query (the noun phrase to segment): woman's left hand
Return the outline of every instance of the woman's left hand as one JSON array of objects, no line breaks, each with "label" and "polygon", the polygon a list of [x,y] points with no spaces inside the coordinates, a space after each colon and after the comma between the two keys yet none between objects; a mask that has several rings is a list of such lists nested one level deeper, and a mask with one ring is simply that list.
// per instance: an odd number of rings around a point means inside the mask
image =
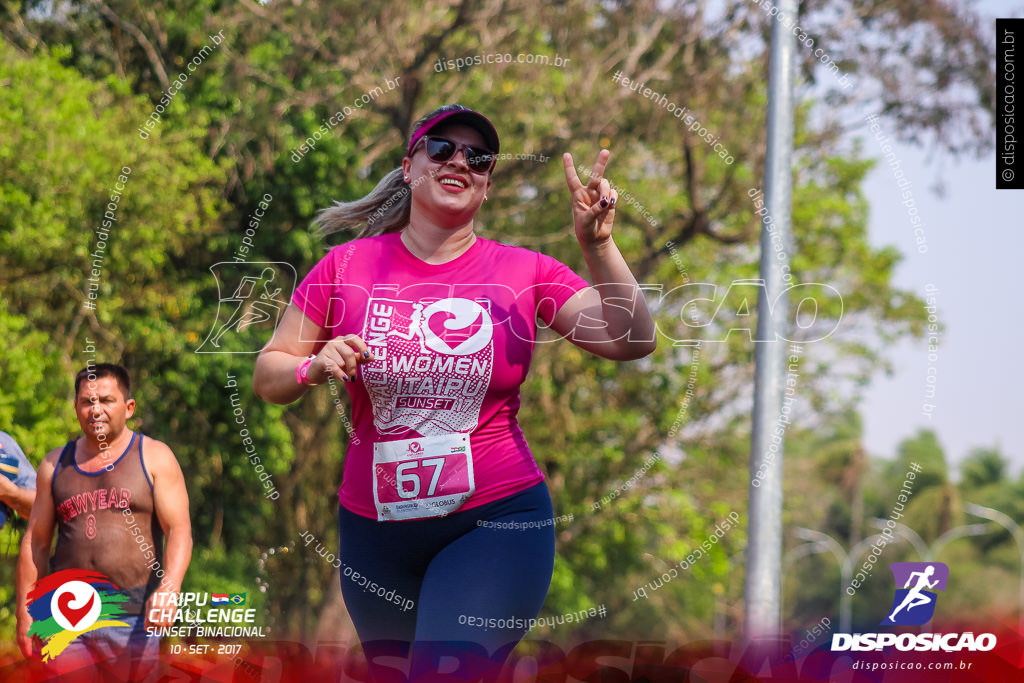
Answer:
[{"label": "woman's left hand", "polygon": [[608,149],[601,150],[593,167],[586,185],[582,183],[577,173],[571,153],[564,153],[563,160],[566,178],[571,195],[573,217],[576,236],[583,246],[599,244],[611,239],[617,193],[603,175],[610,155]]}]

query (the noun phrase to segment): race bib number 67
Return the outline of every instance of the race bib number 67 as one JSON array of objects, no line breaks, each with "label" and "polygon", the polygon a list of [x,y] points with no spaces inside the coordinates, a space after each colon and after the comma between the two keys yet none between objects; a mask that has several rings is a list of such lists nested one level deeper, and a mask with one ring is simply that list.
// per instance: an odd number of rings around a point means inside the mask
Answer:
[{"label": "race bib number 67", "polygon": [[469,435],[463,432],[395,441],[374,443],[373,487],[378,520],[405,520],[444,516],[458,509],[475,490]]}]

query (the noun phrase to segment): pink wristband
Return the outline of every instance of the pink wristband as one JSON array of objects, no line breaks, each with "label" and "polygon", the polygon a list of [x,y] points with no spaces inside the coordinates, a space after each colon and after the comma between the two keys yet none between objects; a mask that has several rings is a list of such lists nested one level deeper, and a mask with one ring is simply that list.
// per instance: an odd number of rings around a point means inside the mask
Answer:
[{"label": "pink wristband", "polygon": [[309,381],[308,372],[312,362],[316,357],[315,353],[306,358],[300,365],[296,367],[296,380],[299,385],[318,386]]}]

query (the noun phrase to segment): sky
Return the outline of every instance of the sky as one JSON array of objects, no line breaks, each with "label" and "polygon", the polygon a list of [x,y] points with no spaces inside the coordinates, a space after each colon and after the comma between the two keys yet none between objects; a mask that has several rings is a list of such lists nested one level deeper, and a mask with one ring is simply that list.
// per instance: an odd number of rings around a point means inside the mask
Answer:
[{"label": "sky", "polygon": [[[1024,190],[995,190],[995,149],[982,159],[926,159],[926,150],[899,144],[893,145],[921,216],[928,252],[919,254],[911,222],[892,171],[881,159],[880,145],[866,127],[861,132],[866,153],[880,160],[863,186],[870,203],[869,240],[873,246],[894,245],[906,256],[893,277],[895,284],[926,298],[928,285],[933,285],[937,314],[945,328],[936,355],[930,360],[926,340],[899,343],[889,353],[895,370],[892,377],[878,376],[867,390],[861,408],[865,447],[872,456],[893,457],[901,440],[913,436],[920,427],[934,429],[951,466],[963,460],[974,447],[997,447],[1010,462],[1009,475],[1017,477],[1024,468],[1024,364],[1018,354],[1024,354],[1024,310],[1015,279],[1024,277]],[[995,17],[1024,17],[1024,3],[1018,2],[982,2],[978,6],[995,41]],[[946,185],[946,195],[940,198],[928,188],[940,177]],[[935,396],[926,402],[925,391],[929,373],[934,378]],[[923,414],[923,403],[934,405],[930,417]]]}]

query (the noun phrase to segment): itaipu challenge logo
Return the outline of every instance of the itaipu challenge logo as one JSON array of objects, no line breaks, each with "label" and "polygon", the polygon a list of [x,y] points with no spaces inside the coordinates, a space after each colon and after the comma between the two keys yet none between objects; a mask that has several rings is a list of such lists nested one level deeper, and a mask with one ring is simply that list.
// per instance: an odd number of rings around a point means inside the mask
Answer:
[{"label": "itaipu challenge logo", "polygon": [[103,628],[130,625],[117,619],[124,613],[123,603],[129,599],[109,578],[98,572],[75,569],[66,569],[49,575],[37,581],[27,597],[29,613],[34,620],[28,635],[38,636],[44,643],[42,650],[43,661],[51,660],[62,653],[73,641],[83,634]]}]

